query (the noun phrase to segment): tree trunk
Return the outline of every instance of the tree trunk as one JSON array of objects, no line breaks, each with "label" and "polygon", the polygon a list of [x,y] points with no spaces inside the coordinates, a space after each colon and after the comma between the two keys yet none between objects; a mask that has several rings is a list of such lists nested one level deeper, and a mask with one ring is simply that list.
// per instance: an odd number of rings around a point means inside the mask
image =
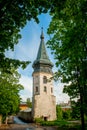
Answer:
[{"label": "tree trunk", "polygon": [[80,88],[80,101],[81,103],[80,108],[81,116],[81,120],[82,130],[85,130],[85,126],[84,115],[84,99],[83,90],[82,92]]}]

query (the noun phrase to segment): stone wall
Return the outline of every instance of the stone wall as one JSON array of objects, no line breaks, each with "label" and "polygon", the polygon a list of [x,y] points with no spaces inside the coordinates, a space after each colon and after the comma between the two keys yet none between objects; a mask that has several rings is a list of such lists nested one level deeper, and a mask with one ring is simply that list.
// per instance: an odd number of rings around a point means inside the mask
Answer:
[{"label": "stone wall", "polygon": [[[33,76],[33,118],[41,118],[45,120],[45,119],[48,120],[55,120],[56,118],[56,99],[54,95],[53,96],[53,91],[51,91],[51,89],[53,90],[53,83],[52,79],[49,83],[49,81],[52,76],[51,74],[42,72],[43,73],[34,73]],[[43,83],[43,77],[46,76],[47,78],[47,83]],[[35,92],[35,87],[38,86],[38,92]],[[44,87],[46,87],[46,91],[44,91]]]},{"label": "stone wall", "polygon": [[24,121],[28,122],[32,122],[32,112],[28,112],[22,111],[18,113],[18,117]]}]

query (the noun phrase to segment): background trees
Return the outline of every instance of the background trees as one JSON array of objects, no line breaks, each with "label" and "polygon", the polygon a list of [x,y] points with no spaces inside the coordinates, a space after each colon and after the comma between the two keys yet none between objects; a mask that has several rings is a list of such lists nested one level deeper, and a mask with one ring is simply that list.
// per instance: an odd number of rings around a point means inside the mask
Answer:
[{"label": "background trees", "polygon": [[26,102],[29,108],[32,108],[32,102],[30,101],[30,97],[29,99],[28,97]]}]

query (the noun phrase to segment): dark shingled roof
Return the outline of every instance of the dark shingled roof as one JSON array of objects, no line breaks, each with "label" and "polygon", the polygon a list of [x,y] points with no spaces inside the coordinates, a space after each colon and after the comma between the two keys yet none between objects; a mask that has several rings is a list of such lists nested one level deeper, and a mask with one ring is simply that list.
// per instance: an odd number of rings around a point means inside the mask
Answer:
[{"label": "dark shingled roof", "polygon": [[41,64],[39,63],[43,64],[46,64],[52,66],[53,66],[53,65],[48,56],[46,50],[44,42],[44,37],[43,30],[42,30],[40,38],[41,38],[41,40],[38,52],[37,57],[33,64],[33,68],[35,64]]}]

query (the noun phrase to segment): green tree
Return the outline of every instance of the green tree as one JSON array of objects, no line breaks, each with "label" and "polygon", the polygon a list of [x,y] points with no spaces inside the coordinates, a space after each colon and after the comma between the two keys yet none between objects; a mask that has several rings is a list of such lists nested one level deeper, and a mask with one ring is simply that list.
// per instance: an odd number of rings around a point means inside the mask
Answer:
[{"label": "green tree", "polygon": [[52,17],[52,20],[48,29],[48,34],[50,34],[50,39],[48,42],[48,47],[50,47],[54,56],[54,57],[56,60],[56,65],[58,68],[58,72],[55,73],[56,77],[56,78],[60,78],[62,82],[67,84],[64,88],[64,92],[68,93],[71,99],[78,98],[80,98],[80,110],[82,125],[82,130],[84,130],[84,110],[85,108],[87,112],[87,97],[86,99],[87,91],[87,5],[87,1],[85,0],[66,0],[62,1],[58,0],[57,1],[53,0],[51,12],[50,13]]},{"label": "green tree", "polygon": [[20,98],[19,91],[23,89],[23,86],[19,84],[19,80],[20,76],[17,71],[12,68],[11,71],[13,73],[8,74],[10,73],[5,73],[5,72],[0,74],[0,114],[2,114],[4,118],[8,115],[14,114],[14,113],[18,112],[19,108]]},{"label": "green tree", "polygon": [[32,108],[32,102],[30,101],[30,97],[29,99],[28,97],[26,102],[29,108]]},{"label": "green tree", "polygon": [[[11,59],[5,57],[5,51],[10,49],[13,50],[14,50],[14,44],[15,46],[18,42],[19,38],[21,38],[20,31],[26,24],[26,23],[32,19],[34,19],[37,23],[39,22],[38,17],[38,15],[42,13],[46,13],[47,11],[48,6],[49,6],[46,1],[42,0],[41,1],[37,0],[38,1],[32,0],[14,0],[0,0],[0,31],[0,71],[6,71],[8,72],[11,67],[14,66],[19,67],[17,66],[22,66],[24,68],[26,67],[26,63],[27,64],[30,62],[25,62],[17,60]],[[43,7],[45,6],[46,8]]]},{"label": "green tree", "polygon": [[80,119],[80,101],[78,100],[77,102],[73,101],[72,102],[72,113],[71,114],[73,119]]},{"label": "green tree", "polygon": [[71,118],[71,110],[65,110],[67,111],[63,111],[63,119],[65,119],[70,120]]},{"label": "green tree", "polygon": [[56,108],[57,120],[62,120],[63,116],[62,114],[62,110],[60,105],[56,105]]}]

